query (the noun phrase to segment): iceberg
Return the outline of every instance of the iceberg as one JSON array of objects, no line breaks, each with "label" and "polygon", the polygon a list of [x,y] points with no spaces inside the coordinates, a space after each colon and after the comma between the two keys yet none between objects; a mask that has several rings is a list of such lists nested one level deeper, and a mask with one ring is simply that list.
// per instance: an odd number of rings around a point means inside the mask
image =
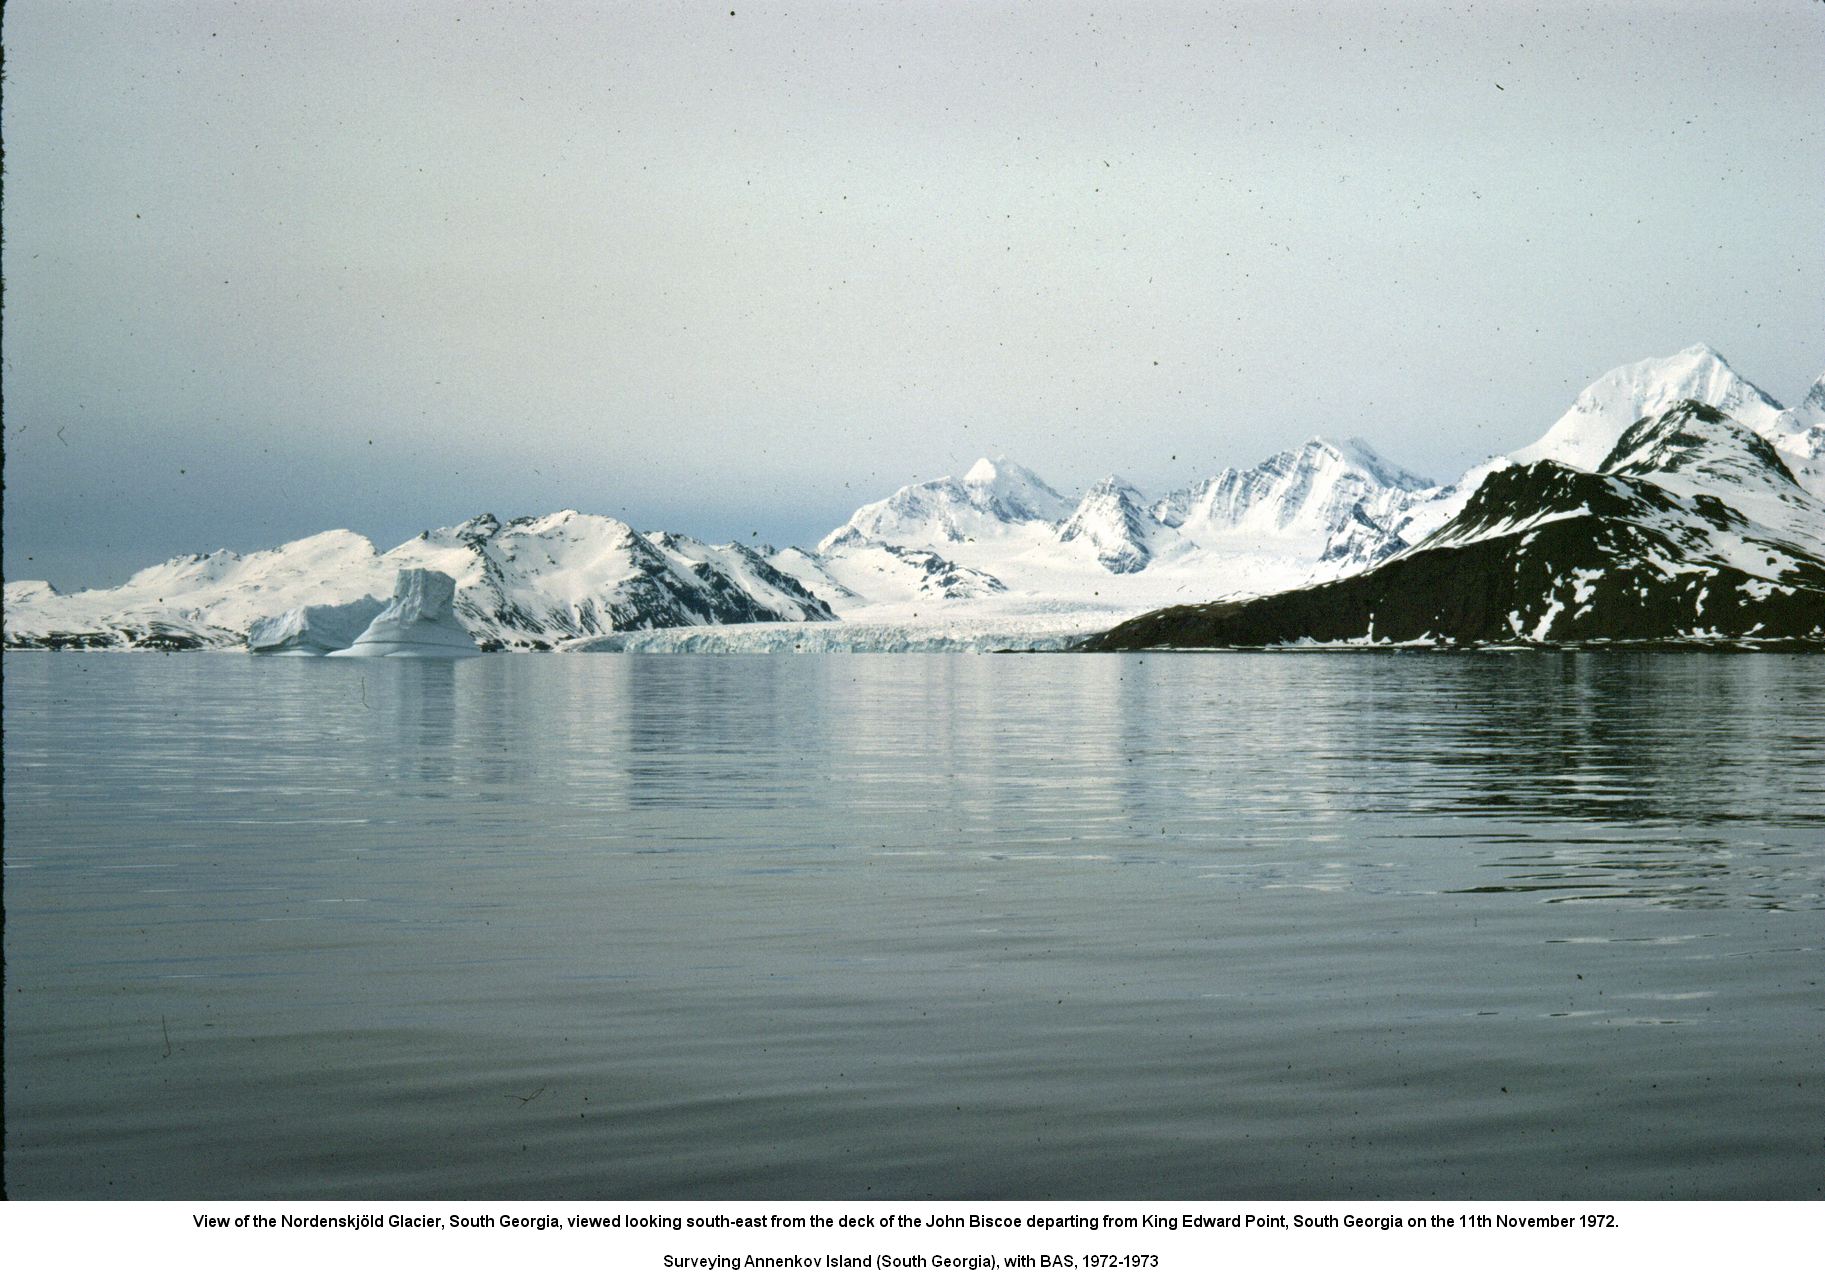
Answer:
[{"label": "iceberg", "polygon": [[279,615],[259,620],[252,625],[246,637],[249,653],[277,656],[320,656],[348,648],[365,631],[386,605],[379,598],[368,597],[340,605],[310,605],[292,608]]},{"label": "iceberg", "polygon": [[329,657],[380,657],[463,658],[482,654],[469,633],[458,623],[454,612],[455,580],[448,574],[422,567],[399,570],[391,600],[349,647],[329,652]]}]

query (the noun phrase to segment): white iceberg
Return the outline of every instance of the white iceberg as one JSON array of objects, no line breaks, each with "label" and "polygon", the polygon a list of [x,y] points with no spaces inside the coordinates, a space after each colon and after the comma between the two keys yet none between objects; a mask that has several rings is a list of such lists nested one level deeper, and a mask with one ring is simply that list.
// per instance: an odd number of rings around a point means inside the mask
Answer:
[{"label": "white iceberg", "polygon": [[475,656],[482,652],[456,618],[453,607],[456,582],[450,575],[429,569],[413,568],[399,570],[391,600],[347,649],[332,651],[328,657],[384,657],[459,658]]},{"label": "white iceberg", "polygon": [[320,656],[347,648],[362,634],[385,607],[385,603],[373,596],[340,605],[310,605],[292,608],[279,615],[259,620],[249,628],[247,643],[250,653],[275,656]]}]

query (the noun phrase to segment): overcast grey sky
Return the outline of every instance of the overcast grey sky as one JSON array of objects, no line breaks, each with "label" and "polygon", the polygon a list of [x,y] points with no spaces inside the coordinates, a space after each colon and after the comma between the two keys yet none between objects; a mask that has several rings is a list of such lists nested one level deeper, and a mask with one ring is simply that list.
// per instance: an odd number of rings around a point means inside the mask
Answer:
[{"label": "overcast grey sky", "polygon": [[1825,5],[1813,0],[1684,0],[1680,3],[840,4],[378,3],[368,0],[114,3],[13,0],[5,6],[5,577],[103,584],[179,551],[260,547],[337,525],[392,542],[485,509],[507,516],[571,506],[715,538],[813,539],[866,500],[1003,450],[1069,490],[1112,471],[1159,490],[1322,433],[1360,434],[1394,460],[1441,477],[1538,436],[1586,382],[1613,365],[1707,341],[1774,396],[1793,401],[1825,364]]}]

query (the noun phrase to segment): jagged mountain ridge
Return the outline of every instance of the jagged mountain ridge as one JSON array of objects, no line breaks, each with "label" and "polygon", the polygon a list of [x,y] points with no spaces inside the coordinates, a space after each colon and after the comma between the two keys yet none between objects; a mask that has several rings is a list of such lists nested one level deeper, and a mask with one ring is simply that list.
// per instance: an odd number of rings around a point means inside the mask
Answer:
[{"label": "jagged mountain ridge", "polygon": [[1241,535],[1252,543],[1290,538],[1321,545],[1318,560],[1367,563],[1398,549],[1402,543],[1394,529],[1395,517],[1422,492],[1437,489],[1434,484],[1384,460],[1359,438],[1339,443],[1316,437],[1296,449],[1279,453],[1248,470],[1228,469],[1192,487],[1171,494],[1155,507],[1159,519],[1202,547]]},{"label": "jagged mountain ridge", "polygon": [[[1340,443],[1317,438],[1246,469],[1231,469],[1157,499],[1114,474],[1095,483],[1073,503],[1031,471],[1005,457],[983,458],[961,479],[947,477],[907,486],[864,507],[820,542],[818,551],[775,560],[850,620],[889,623],[917,613],[915,607],[991,606],[1003,614],[1054,614],[1065,608],[1106,613],[1139,608],[1188,593],[1261,592],[1360,568],[1406,547],[1395,520],[1431,484],[1382,459],[1360,439]],[[828,588],[832,582],[851,595],[840,598]]]},{"label": "jagged mountain ridge", "polygon": [[1092,486],[1066,520],[1058,527],[1057,538],[1062,545],[1082,540],[1094,551],[1096,562],[1113,573],[1122,574],[1144,569],[1161,549],[1164,527],[1146,506],[1145,496],[1134,486],[1113,474]]},{"label": "jagged mountain ridge", "polygon": [[1003,457],[992,459],[979,459],[962,479],[947,477],[906,486],[885,499],[861,506],[844,525],[831,532],[818,544],[819,553],[854,545],[889,542],[911,547],[929,547],[970,541],[980,536],[997,536],[1011,527],[1035,523],[1052,524],[1066,517],[1071,503],[1031,471]]},{"label": "jagged mountain ridge", "polygon": [[[1370,570],[1342,580],[1243,601],[1168,608],[1121,624],[1082,647],[1097,650],[1326,644],[1470,644],[1579,641],[1780,640],[1825,645],[1825,506],[1803,490],[1768,440],[1705,404],[1688,401],[1626,430],[1594,474],[1548,458],[1488,473],[1458,514],[1419,544]],[[1768,525],[1743,510],[1756,507],[1788,514],[1785,525]]]}]

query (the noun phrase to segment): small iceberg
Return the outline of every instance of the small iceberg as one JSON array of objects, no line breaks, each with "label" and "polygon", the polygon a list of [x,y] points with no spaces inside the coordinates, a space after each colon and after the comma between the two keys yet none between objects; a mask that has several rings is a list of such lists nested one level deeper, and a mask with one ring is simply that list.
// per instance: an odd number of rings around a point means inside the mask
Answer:
[{"label": "small iceberg", "polygon": [[446,573],[420,568],[399,570],[391,601],[346,649],[332,651],[328,657],[375,657],[464,658],[482,654],[469,633],[458,623],[453,608],[456,581]]},{"label": "small iceberg", "polygon": [[386,606],[378,598],[366,597],[341,605],[311,605],[298,607],[254,623],[248,633],[247,642],[249,653],[273,656],[321,656],[347,648],[361,635]]}]

